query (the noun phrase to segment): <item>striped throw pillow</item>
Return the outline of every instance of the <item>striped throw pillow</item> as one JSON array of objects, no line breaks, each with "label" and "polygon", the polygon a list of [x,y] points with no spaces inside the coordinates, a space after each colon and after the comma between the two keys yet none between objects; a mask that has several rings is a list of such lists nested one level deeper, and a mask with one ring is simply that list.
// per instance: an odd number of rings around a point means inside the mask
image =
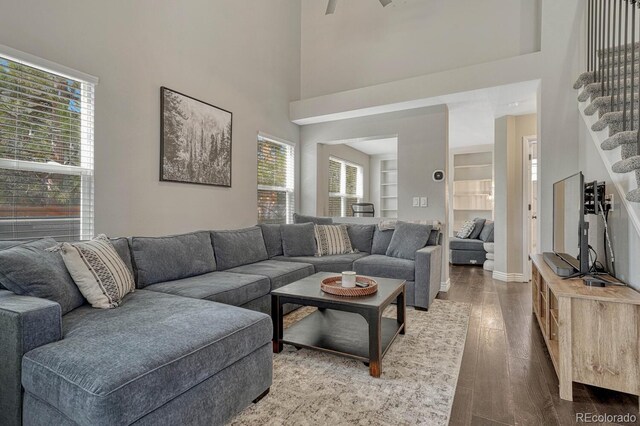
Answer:
[{"label": "striped throw pillow", "polygon": [[465,221],[461,229],[457,232],[456,237],[461,239],[465,239],[469,238],[469,237],[473,231],[476,225],[475,221],[473,220],[467,220],[469,221]]},{"label": "striped throw pillow", "polygon": [[320,256],[344,254],[354,253],[346,225],[342,224],[343,225],[315,225],[314,231],[317,244],[317,255]]},{"label": "striped throw pillow", "polygon": [[135,284],[132,274],[118,254],[106,235],[102,234],[90,241],[74,243],[62,243],[58,249],[71,276],[82,294],[94,308],[110,309],[119,306],[125,295],[135,290]]}]

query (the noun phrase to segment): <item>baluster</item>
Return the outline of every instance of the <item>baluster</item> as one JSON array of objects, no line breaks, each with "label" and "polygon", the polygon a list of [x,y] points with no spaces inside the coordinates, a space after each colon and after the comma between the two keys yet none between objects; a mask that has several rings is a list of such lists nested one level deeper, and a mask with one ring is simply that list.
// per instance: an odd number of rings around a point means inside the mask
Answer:
[{"label": "baluster", "polygon": [[627,67],[628,59],[627,61],[628,45],[628,22],[629,24],[628,15],[628,1],[624,1],[625,9],[625,27],[624,34],[625,32],[624,49],[624,74],[623,81],[624,79],[623,100],[623,131],[626,131],[627,127]]},{"label": "baluster", "polygon": [[610,111],[613,112],[614,110],[614,86],[613,82],[615,78],[614,71],[614,64],[617,66],[619,63],[619,58],[620,57],[616,58],[615,42],[615,12],[616,14],[615,6],[616,2],[615,1],[609,1],[609,20],[610,34],[608,34],[609,42],[609,48],[611,60],[610,75],[610,79],[608,83],[610,87],[609,95],[610,97]]},{"label": "baluster", "polygon": [[587,40],[586,47],[587,51],[586,55],[587,71],[592,71],[592,61],[591,57],[592,53],[592,45],[591,47],[592,39],[592,4],[593,0],[588,0],[587,7]]},{"label": "baluster", "polygon": [[620,0],[618,3],[618,47],[617,82],[618,83],[617,88],[617,110],[620,110],[620,92],[622,88],[621,81],[621,75],[620,68],[621,62],[619,57],[622,51],[622,5],[624,0]]},{"label": "baluster", "polygon": [[598,47],[600,51],[599,56],[598,54],[600,65],[599,75],[600,81],[600,96],[604,96],[604,4],[605,0],[600,0],[599,26],[598,33]]},{"label": "baluster", "polygon": [[607,61],[608,63],[606,77],[606,90],[607,96],[612,96],[612,91],[611,78],[613,71],[613,58],[614,60],[613,52],[611,48],[611,27],[612,29],[611,20],[611,6],[612,2],[608,0],[606,2],[606,9],[605,13],[606,17],[606,24],[605,28],[606,32],[606,40],[605,40],[607,52]]},{"label": "baluster", "polygon": [[630,74],[631,82],[631,101],[630,124],[630,130],[633,131],[634,127],[635,93],[634,94],[635,76],[635,22],[636,12],[635,10],[636,0],[631,0],[632,11],[631,18],[632,22],[631,27],[631,70]]}]

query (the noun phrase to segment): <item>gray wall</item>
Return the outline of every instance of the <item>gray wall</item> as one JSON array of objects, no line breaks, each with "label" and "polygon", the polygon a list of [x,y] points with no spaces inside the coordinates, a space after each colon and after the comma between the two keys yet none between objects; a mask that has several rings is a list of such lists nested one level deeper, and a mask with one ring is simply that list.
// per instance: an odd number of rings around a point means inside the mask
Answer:
[{"label": "gray wall", "polygon": [[[431,177],[433,171],[439,169],[446,170],[448,146],[448,111],[445,105],[407,111],[303,126],[301,130],[301,210],[303,214],[322,214],[322,206],[317,202],[325,195],[318,193],[317,145],[323,142],[359,138],[376,138],[397,135],[398,141],[398,218],[407,220],[431,218],[440,220],[445,224],[447,219],[447,186],[445,182],[434,182]],[[429,204],[427,208],[412,207],[412,196],[425,196],[429,198]],[[445,238],[445,275],[443,281],[448,278],[448,242]]]},{"label": "gray wall", "polygon": [[[167,234],[205,228],[237,227],[254,224],[256,220],[256,137],[259,130],[298,143],[299,127],[289,122],[289,102],[299,98],[300,34],[300,3],[295,0],[254,1],[250,0],[219,1],[197,0],[181,3],[151,0],[60,0],[53,2],[33,0],[3,0],[0,15],[0,43],[101,78],[96,90],[95,161],[96,231],[112,234]],[[233,112],[233,162],[232,189],[159,182],[160,108],[160,89],[163,85]]]},{"label": "gray wall", "polygon": [[318,192],[317,209],[319,215],[326,216],[329,214],[328,195],[328,182],[329,158],[334,157],[363,166],[363,201],[368,202],[370,198],[370,156],[349,146],[342,144],[317,144],[317,150],[318,154],[317,157],[318,161],[317,170],[318,175],[317,180]]},{"label": "gray wall", "polygon": [[[601,158],[587,130],[586,125],[582,122],[580,128],[580,141],[579,160],[580,168],[584,174],[586,182],[596,180],[606,182],[606,194],[614,194],[615,208],[609,217],[609,224],[610,236],[615,256],[615,263],[617,278],[632,285],[636,290],[640,290],[640,265],[638,253],[640,253],[640,237],[630,220],[626,210],[620,200],[624,194],[620,194],[612,182]],[[604,263],[605,238],[603,234],[604,230],[604,219],[589,214],[588,218],[590,225],[589,243],[597,250],[599,260]]]},{"label": "gray wall", "polygon": [[507,116],[496,119],[495,136],[494,164],[495,172],[495,260],[494,271],[512,276],[520,276],[524,273],[523,266],[528,254],[524,249],[523,234],[524,225],[523,198],[523,138],[529,136],[536,136],[537,120],[536,114],[520,116]]}]

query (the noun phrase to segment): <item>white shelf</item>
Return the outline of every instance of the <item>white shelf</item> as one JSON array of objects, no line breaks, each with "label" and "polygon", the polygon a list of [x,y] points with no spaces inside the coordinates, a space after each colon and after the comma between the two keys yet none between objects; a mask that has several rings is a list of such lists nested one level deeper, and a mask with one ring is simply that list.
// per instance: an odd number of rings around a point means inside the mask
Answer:
[{"label": "white shelf", "polygon": [[399,197],[396,196],[381,196],[381,199],[395,199]]},{"label": "white shelf", "polygon": [[396,183],[382,183],[381,186],[395,186],[398,184]]},{"label": "white shelf", "polygon": [[461,169],[468,168],[478,168],[489,167],[493,167],[493,164],[476,164],[472,165],[457,165],[453,167]]}]

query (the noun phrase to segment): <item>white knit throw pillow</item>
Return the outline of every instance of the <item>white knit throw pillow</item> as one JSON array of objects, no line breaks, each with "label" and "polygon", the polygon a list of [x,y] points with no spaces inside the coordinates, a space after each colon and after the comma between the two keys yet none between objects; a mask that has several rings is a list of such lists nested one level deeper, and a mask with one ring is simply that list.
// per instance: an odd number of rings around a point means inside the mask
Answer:
[{"label": "white knit throw pillow", "polygon": [[473,220],[467,220],[463,225],[456,235],[458,238],[465,239],[469,237],[473,231],[475,227],[475,221]]},{"label": "white knit throw pillow", "polygon": [[344,254],[354,253],[347,229],[347,225],[315,225],[314,229],[317,246],[317,255],[320,256]]},{"label": "white knit throw pillow", "polygon": [[80,291],[93,307],[105,309],[118,307],[125,295],[135,290],[135,284],[132,274],[118,254],[106,235],[102,234],[90,241],[74,243],[62,243],[59,247],[59,251],[70,274]]}]

